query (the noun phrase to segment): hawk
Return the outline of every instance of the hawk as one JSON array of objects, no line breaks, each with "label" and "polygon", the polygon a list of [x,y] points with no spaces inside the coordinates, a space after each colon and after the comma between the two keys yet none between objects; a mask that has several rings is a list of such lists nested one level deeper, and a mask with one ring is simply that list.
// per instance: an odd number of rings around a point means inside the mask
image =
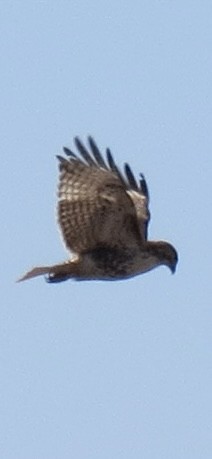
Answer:
[{"label": "hawk", "polygon": [[105,160],[93,138],[88,136],[88,149],[77,136],[74,140],[77,154],[64,146],[64,152],[66,156],[57,156],[59,163],[58,212],[58,221],[66,247],[74,254],[68,261],[51,266],[35,267],[18,280],[21,281],[45,274],[48,282],[52,283],[64,281],[73,278],[77,280],[115,280],[126,279],[149,271],[161,265],[167,265],[174,274],[178,258],[176,250],[170,243],[163,241],[148,241],[147,232],[150,215],[148,207],[149,203],[149,196],[147,184],[144,175],[140,174],[138,182],[135,178],[130,166],[126,163],[124,167],[124,175],[118,168],[109,149],[106,149],[106,158]]}]

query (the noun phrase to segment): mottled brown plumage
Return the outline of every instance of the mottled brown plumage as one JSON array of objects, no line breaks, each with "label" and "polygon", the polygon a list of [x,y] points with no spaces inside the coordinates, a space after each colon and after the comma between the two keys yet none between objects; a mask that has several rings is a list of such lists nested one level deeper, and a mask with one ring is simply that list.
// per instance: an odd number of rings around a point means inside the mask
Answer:
[{"label": "mottled brown plumage", "polygon": [[142,173],[138,182],[137,182],[128,164],[125,164],[124,176],[119,170],[116,165],[109,149],[106,150],[106,162],[92,138],[88,137],[90,151],[83,145],[79,138],[74,139],[79,156],[67,148],[63,148],[67,157],[58,156],[60,172],[58,194],[58,221],[66,246],[74,255],[69,261],[54,266],[36,267],[24,275],[20,280],[24,280],[41,275],[46,273],[48,282],[59,282],[71,278],[79,280],[91,279],[112,280],[128,278],[148,271],[160,265],[167,265],[174,273],[177,262],[177,252],[171,244],[163,241],[147,241],[147,229],[150,216],[148,208],[149,198],[147,184]]}]

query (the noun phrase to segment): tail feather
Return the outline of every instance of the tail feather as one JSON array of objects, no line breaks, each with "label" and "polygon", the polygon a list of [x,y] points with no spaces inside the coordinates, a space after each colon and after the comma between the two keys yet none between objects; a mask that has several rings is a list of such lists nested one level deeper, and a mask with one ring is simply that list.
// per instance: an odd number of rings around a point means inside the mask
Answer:
[{"label": "tail feather", "polygon": [[31,270],[27,272],[17,280],[17,282],[21,282],[32,278],[35,277],[46,274],[49,274],[51,270],[51,267],[47,266],[45,267],[36,267]]},{"label": "tail feather", "polygon": [[36,267],[29,271],[17,280],[17,282],[21,282],[41,275],[47,275],[46,278],[47,282],[59,282],[64,281],[72,277],[72,278],[76,276],[77,274],[77,268],[76,264],[72,261],[68,262],[52,266]]}]

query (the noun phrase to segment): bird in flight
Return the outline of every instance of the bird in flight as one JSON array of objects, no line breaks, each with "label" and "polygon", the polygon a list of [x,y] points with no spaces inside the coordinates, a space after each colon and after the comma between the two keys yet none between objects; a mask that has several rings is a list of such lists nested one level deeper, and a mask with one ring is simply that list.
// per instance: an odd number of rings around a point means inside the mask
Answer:
[{"label": "bird in flight", "polygon": [[124,174],[119,170],[112,156],[110,149],[106,148],[106,158],[105,160],[93,138],[89,136],[87,148],[77,136],[74,140],[77,154],[64,146],[65,156],[57,156],[59,161],[58,214],[58,221],[66,247],[73,254],[70,259],[62,263],[50,266],[35,267],[18,280],[21,281],[45,274],[47,282],[54,283],[64,281],[72,278],[76,280],[117,280],[126,279],[149,271],[161,265],[166,265],[174,274],[178,258],[176,250],[170,243],[163,241],[148,241],[147,236],[148,224],[150,219],[148,187],[144,175],[140,173],[139,180],[136,179],[129,165],[125,163]]}]

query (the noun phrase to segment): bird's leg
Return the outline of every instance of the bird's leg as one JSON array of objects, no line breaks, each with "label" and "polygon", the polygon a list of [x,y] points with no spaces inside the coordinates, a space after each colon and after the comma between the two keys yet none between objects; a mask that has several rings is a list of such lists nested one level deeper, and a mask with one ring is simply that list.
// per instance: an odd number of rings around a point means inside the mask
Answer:
[{"label": "bird's leg", "polygon": [[54,270],[50,270],[45,277],[46,282],[51,283],[57,283],[62,282],[71,278],[72,277],[74,277],[74,273],[76,276],[75,270],[71,268],[73,268],[73,263],[69,262],[61,265],[57,265]]}]

